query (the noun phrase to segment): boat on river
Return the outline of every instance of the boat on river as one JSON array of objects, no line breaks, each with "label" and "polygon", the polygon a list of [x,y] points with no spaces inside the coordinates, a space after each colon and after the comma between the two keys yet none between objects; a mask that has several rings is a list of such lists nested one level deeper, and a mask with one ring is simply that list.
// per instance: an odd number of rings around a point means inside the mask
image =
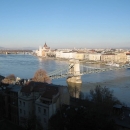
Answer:
[{"label": "boat on river", "polygon": [[110,63],[105,64],[108,66],[120,67],[120,65],[115,63],[110,62]]}]

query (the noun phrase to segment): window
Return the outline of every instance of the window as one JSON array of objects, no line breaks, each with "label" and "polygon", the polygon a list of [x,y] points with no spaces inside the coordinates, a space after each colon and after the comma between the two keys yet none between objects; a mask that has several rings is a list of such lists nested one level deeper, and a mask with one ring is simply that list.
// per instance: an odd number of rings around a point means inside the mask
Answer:
[{"label": "window", "polygon": [[20,109],[20,113],[22,113],[22,109]]},{"label": "window", "polygon": [[34,96],[35,101],[36,100],[36,96]]},{"label": "window", "polygon": [[20,104],[21,106],[21,102],[20,100]]},{"label": "window", "polygon": [[44,109],[44,115],[46,115],[46,109]]},{"label": "window", "polygon": [[41,113],[41,109],[42,108],[38,107],[38,112]]},{"label": "window", "polygon": [[27,97],[31,94],[30,93],[26,93],[22,92],[23,97],[24,96],[28,96]]},{"label": "window", "polygon": [[44,123],[46,123],[46,118],[44,118]]},{"label": "window", "polygon": [[25,93],[25,96],[29,97],[27,96],[31,95],[29,93]]},{"label": "window", "polygon": [[23,106],[25,106],[25,102],[23,102]]},{"label": "window", "polygon": [[26,115],[26,111],[24,109],[24,115]]},{"label": "window", "polygon": [[38,117],[38,121],[41,122],[41,117]]}]

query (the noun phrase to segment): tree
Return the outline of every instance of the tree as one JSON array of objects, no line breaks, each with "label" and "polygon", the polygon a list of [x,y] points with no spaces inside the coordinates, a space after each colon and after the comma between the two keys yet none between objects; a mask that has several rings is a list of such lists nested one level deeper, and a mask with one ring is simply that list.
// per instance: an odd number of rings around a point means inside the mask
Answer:
[{"label": "tree", "polygon": [[2,83],[7,84],[13,84],[16,80],[16,78],[14,74],[12,74],[6,77],[2,80]]},{"label": "tree", "polygon": [[49,123],[49,130],[80,130],[78,129],[87,130],[116,130],[115,126],[115,122],[112,120],[108,118],[102,113],[98,111],[95,111],[95,109],[88,109],[82,106],[81,107],[67,106],[68,107],[63,107],[54,115],[50,118]]},{"label": "tree", "polygon": [[38,120],[37,119],[35,115],[33,116],[28,117],[30,118],[24,118],[21,120],[22,124],[22,125],[25,129],[26,130],[43,130],[42,126]]},{"label": "tree", "polygon": [[110,102],[114,103],[117,102],[117,98],[116,100],[115,97],[113,95],[113,91],[110,90],[106,87],[102,87],[99,85],[100,86],[96,86],[96,87],[93,91],[91,88],[90,93],[92,100],[93,101],[96,103],[102,102],[102,103],[106,102]]},{"label": "tree", "polygon": [[[116,130],[115,120],[112,120],[111,114],[114,103],[115,104],[120,102],[113,96],[113,91],[110,91],[108,88],[104,87],[97,86],[95,89],[90,91],[90,93],[92,100],[90,101],[86,100],[80,101],[79,106],[78,104],[74,106],[62,106],[62,107],[55,115],[50,118],[49,123],[49,130],[70,130],[74,129],[75,130],[83,129],[81,130]],[[87,104],[88,102],[88,106]]]},{"label": "tree", "polygon": [[39,69],[35,74],[33,78],[32,77],[32,81],[38,82],[42,82],[49,83],[50,85],[51,81],[51,78],[47,75],[46,71],[45,71],[41,69]]},{"label": "tree", "polygon": [[114,91],[108,90],[110,89],[106,87],[96,86],[96,88],[92,90],[90,90],[90,95],[92,100],[91,100],[94,104],[95,106],[96,104],[96,108],[100,109],[100,111],[105,112],[103,113],[109,114],[110,110],[111,111],[113,107],[113,105],[117,104],[121,104],[119,100],[118,99],[114,97],[113,92]]},{"label": "tree", "polygon": [[81,129],[83,130],[84,125],[81,123],[84,119],[84,108],[79,108],[67,106],[62,106],[62,108],[54,115],[50,118],[49,123],[49,130],[63,130],[65,129],[70,130],[74,129],[77,130]]}]

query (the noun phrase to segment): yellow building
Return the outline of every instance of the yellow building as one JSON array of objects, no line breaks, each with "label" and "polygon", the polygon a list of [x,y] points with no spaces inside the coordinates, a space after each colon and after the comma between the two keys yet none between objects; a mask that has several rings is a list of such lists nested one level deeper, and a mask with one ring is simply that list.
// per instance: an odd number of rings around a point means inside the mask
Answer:
[{"label": "yellow building", "polygon": [[127,57],[126,53],[117,53],[115,56],[115,62],[120,63],[126,63],[127,59]]},{"label": "yellow building", "polygon": [[95,53],[91,54],[89,54],[89,60],[92,61],[100,61],[101,59],[101,54]]},{"label": "yellow building", "polygon": [[105,54],[101,55],[101,61],[110,62],[122,63],[126,63],[127,59],[127,57],[126,53],[119,53],[115,54]]},{"label": "yellow building", "polygon": [[75,55],[75,59],[80,60],[84,60],[85,58],[85,53],[76,53]]},{"label": "yellow building", "polygon": [[104,54],[102,55],[101,56],[101,61],[108,62],[116,61],[115,60],[115,54]]}]

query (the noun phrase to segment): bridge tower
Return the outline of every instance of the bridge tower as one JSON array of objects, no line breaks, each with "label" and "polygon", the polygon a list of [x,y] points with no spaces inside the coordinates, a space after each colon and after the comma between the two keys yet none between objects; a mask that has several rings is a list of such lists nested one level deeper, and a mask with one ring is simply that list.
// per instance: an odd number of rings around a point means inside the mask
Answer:
[{"label": "bridge tower", "polygon": [[79,60],[70,60],[70,65],[69,74],[72,74],[74,76],[70,76],[67,78],[67,82],[78,83],[82,83],[80,71],[80,64]]}]

